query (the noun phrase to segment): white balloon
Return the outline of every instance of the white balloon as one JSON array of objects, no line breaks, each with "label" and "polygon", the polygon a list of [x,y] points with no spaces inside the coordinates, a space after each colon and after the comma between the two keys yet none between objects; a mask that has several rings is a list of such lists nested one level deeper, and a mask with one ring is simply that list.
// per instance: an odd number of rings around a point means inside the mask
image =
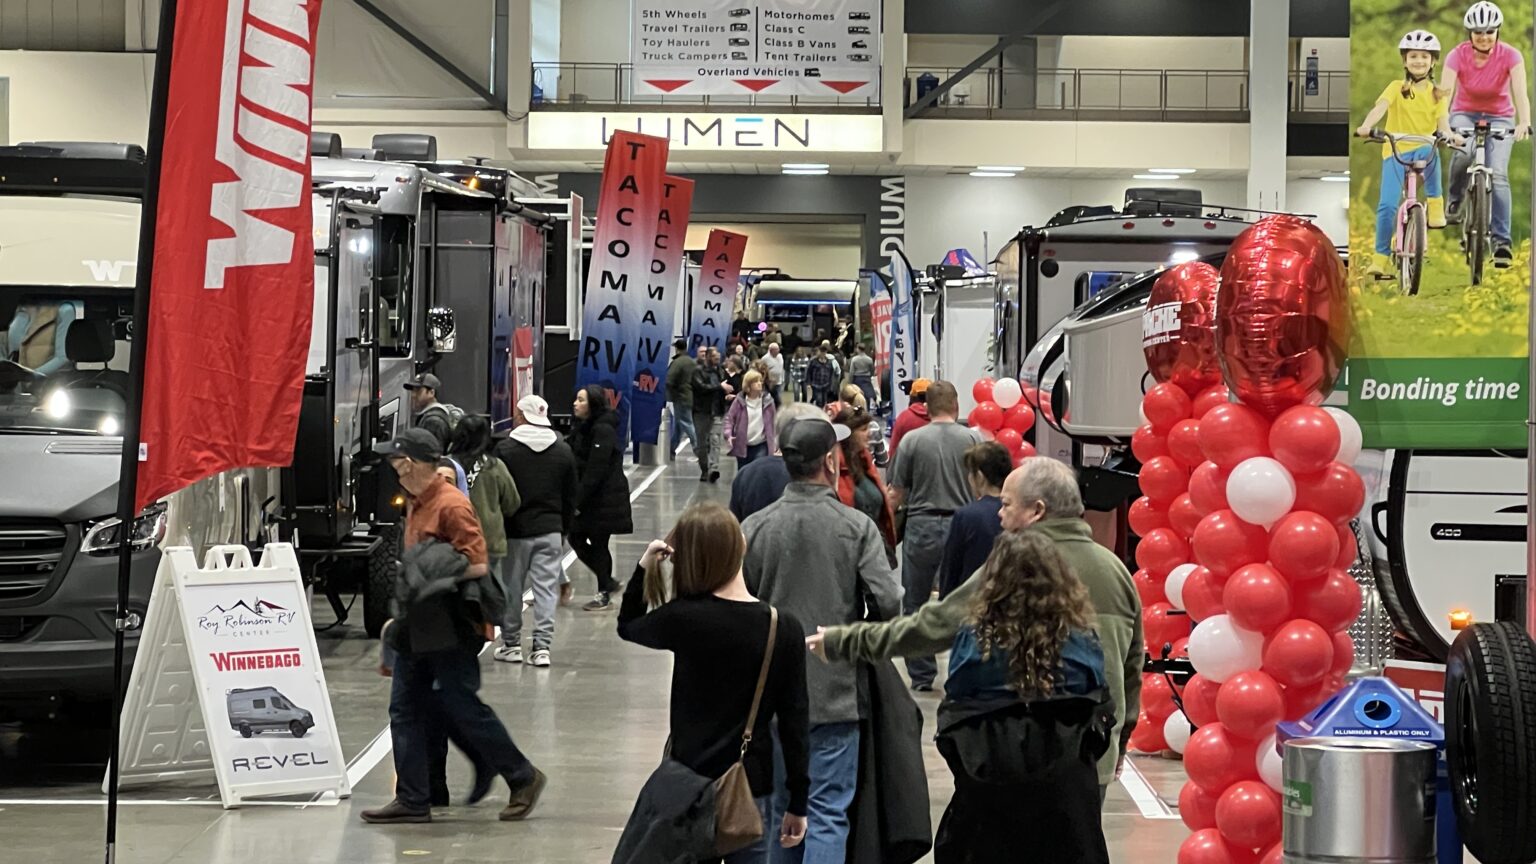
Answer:
[{"label": "white balloon", "polygon": [[1184,603],[1182,593],[1186,581],[1189,576],[1196,568],[1196,564],[1182,564],[1172,570],[1166,579],[1164,585],[1165,594],[1172,608],[1176,610],[1184,610]]},{"label": "white balloon", "polygon": [[1353,466],[1362,450],[1363,434],[1358,422],[1346,410],[1335,407],[1323,408],[1335,421],[1340,433],[1340,445],[1335,460],[1343,464]]},{"label": "white balloon", "polygon": [[1006,411],[1016,405],[1023,397],[1023,390],[1018,381],[1012,378],[1001,378],[994,383],[993,392],[993,401]]},{"label": "white balloon", "polygon": [[1267,457],[1253,457],[1238,464],[1232,471],[1227,482],[1226,491],[1230,509],[1241,519],[1257,526],[1274,523],[1291,511],[1295,503],[1296,491],[1295,480],[1287,469],[1277,460]]},{"label": "white balloon", "polygon": [[1182,754],[1192,734],[1192,727],[1188,720],[1182,712],[1177,710],[1166,719],[1163,728],[1163,735],[1168,748],[1178,754]]},{"label": "white balloon", "polygon": [[1283,784],[1282,757],[1277,747],[1277,735],[1272,733],[1260,742],[1256,752],[1255,761],[1257,770],[1262,781],[1276,792],[1281,792]]},{"label": "white balloon", "polygon": [[1217,614],[1198,623],[1189,638],[1189,656],[1196,670],[1205,678],[1219,684],[1241,671],[1261,668],[1264,639],[1261,634],[1238,627],[1227,614]]},{"label": "white balloon", "polygon": [[977,426],[979,427],[972,427],[980,436],[983,441],[989,442],[995,440],[995,433],[987,428]]}]

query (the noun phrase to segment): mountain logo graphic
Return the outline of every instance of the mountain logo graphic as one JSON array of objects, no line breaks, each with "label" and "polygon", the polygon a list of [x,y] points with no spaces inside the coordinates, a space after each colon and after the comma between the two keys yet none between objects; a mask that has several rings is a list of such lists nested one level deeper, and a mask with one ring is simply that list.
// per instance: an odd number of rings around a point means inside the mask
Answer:
[{"label": "mountain logo graphic", "polygon": [[228,614],[236,611],[241,610],[260,617],[268,617],[269,612],[286,612],[288,608],[257,598],[253,604],[249,604],[243,599],[231,605],[227,606],[216,604],[206,612],[205,616]]}]

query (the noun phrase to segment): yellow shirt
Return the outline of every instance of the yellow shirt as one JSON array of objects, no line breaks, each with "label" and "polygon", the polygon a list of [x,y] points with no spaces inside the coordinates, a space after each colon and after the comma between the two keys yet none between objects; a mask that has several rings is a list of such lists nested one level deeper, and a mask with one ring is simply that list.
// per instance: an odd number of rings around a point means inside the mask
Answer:
[{"label": "yellow shirt", "polygon": [[[1386,87],[1377,101],[1387,103],[1388,109],[1382,129],[1395,135],[1412,135],[1433,136],[1438,129],[1440,119],[1448,115],[1450,99],[1444,97],[1436,99],[1433,85],[1428,79],[1412,84],[1411,99],[1403,95],[1403,81],[1394,81]],[[1423,146],[1404,143],[1399,146],[1403,155]],[[1383,143],[1383,159],[1392,158],[1393,151],[1390,143]]]}]

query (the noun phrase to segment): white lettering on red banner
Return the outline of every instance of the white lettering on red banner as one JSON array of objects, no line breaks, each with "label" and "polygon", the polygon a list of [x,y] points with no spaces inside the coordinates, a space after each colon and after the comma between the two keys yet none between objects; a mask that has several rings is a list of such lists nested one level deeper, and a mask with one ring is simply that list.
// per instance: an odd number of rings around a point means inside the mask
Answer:
[{"label": "white lettering on red banner", "polygon": [[220,672],[291,668],[302,667],[302,656],[298,648],[210,653],[215,665],[216,670]]}]

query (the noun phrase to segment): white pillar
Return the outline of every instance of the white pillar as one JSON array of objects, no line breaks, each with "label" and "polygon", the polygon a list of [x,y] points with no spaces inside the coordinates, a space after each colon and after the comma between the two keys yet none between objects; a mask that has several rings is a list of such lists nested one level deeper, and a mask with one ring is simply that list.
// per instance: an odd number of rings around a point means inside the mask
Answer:
[{"label": "white pillar", "polygon": [[1250,24],[1248,68],[1250,121],[1249,164],[1247,191],[1247,206],[1254,209],[1285,210],[1287,121],[1289,112],[1288,59],[1290,0],[1250,0]]}]

